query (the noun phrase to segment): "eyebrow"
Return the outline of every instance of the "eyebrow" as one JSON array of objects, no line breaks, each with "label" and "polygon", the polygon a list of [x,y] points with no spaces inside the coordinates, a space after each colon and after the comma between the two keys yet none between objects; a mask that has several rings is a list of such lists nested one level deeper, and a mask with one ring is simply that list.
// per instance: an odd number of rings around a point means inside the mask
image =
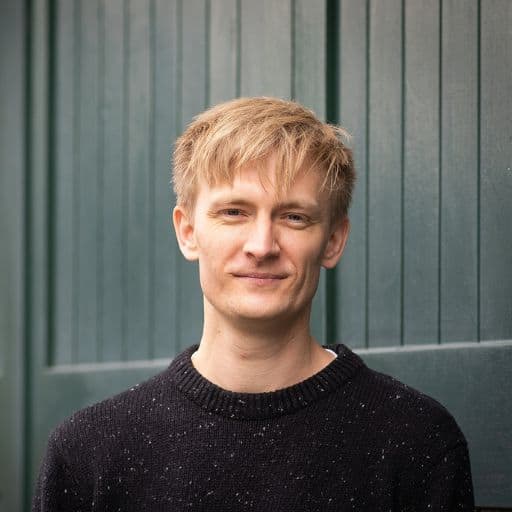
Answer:
[{"label": "eyebrow", "polygon": [[220,207],[224,207],[230,205],[234,205],[248,207],[253,206],[253,203],[244,198],[240,197],[220,197],[214,200],[209,206],[209,210],[215,209]]},{"label": "eyebrow", "polygon": [[321,206],[316,202],[312,202],[296,200],[280,202],[277,205],[277,209],[296,209],[312,211],[321,213]]},{"label": "eyebrow", "polygon": [[[290,209],[295,209],[307,211],[314,215],[321,215],[322,211],[321,205],[319,203],[315,202],[296,200],[291,200],[289,201],[283,201],[277,203],[274,209],[275,211]],[[255,202],[246,199],[245,197],[234,196],[232,197],[220,197],[212,202],[209,209],[213,209],[228,205],[236,205],[248,207],[255,206]]]}]

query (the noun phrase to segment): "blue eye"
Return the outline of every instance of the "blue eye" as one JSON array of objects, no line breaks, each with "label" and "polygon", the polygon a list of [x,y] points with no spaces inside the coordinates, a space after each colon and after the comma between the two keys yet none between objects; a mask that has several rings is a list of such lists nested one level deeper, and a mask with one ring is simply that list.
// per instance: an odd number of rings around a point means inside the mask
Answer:
[{"label": "blue eye", "polygon": [[304,217],[298,214],[290,213],[292,214],[287,214],[287,218],[292,221],[295,222],[302,222],[305,220]]},{"label": "blue eye", "polygon": [[238,209],[232,208],[224,210],[224,213],[229,216],[239,216],[241,213],[242,212]]}]

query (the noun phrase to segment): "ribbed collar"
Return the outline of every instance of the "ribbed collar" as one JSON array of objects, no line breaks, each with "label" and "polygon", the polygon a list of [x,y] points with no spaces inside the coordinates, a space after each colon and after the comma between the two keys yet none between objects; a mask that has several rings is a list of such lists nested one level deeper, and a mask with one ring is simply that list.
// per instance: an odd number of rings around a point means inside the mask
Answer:
[{"label": "ribbed collar", "polygon": [[175,358],[169,366],[169,371],[179,390],[191,400],[207,411],[234,419],[262,419],[284,415],[305,407],[309,404],[327,395],[337,389],[353,376],[358,369],[365,365],[360,357],[355,354],[343,344],[325,346],[339,354],[336,358],[318,373],[301,382],[289,387],[270,392],[256,393],[239,393],[225,390],[214,384],[202,376],[194,367],[191,360],[191,355],[197,350],[198,344],[187,349]]}]

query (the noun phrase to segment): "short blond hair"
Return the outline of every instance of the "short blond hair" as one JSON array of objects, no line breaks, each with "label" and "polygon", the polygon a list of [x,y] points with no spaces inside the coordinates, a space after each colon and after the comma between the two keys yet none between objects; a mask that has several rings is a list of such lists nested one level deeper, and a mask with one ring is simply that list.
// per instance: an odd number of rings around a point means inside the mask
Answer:
[{"label": "short blond hair", "polygon": [[225,182],[232,183],[236,172],[248,164],[262,164],[271,157],[275,158],[276,168],[280,170],[275,177],[276,188],[286,190],[293,182],[299,172],[309,169],[314,169],[323,174],[322,189],[329,191],[331,220],[340,219],[346,216],[350,203],[355,177],[352,152],[344,143],[349,137],[343,128],[321,122],[312,111],[295,102],[269,97],[237,98],[217,105],[196,116],[176,142],[174,154],[173,185],[177,203],[186,209],[193,210],[199,180],[204,180],[209,186]]}]

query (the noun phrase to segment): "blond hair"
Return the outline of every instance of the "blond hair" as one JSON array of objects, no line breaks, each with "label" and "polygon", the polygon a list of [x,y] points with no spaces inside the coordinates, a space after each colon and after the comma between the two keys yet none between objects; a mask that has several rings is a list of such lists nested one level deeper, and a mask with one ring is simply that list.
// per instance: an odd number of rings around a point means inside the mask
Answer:
[{"label": "blond hair", "polygon": [[203,180],[210,186],[225,182],[232,183],[236,172],[248,164],[262,164],[271,157],[275,159],[276,168],[280,171],[275,177],[276,189],[286,190],[293,182],[299,172],[312,169],[323,174],[322,189],[328,190],[331,204],[331,220],[340,219],[347,214],[355,178],[352,151],[342,142],[349,137],[345,129],[318,121],[314,113],[296,102],[267,97],[235,99],[215,106],[198,115],[177,140],[174,153],[173,185],[178,205],[193,210],[199,180]]}]

